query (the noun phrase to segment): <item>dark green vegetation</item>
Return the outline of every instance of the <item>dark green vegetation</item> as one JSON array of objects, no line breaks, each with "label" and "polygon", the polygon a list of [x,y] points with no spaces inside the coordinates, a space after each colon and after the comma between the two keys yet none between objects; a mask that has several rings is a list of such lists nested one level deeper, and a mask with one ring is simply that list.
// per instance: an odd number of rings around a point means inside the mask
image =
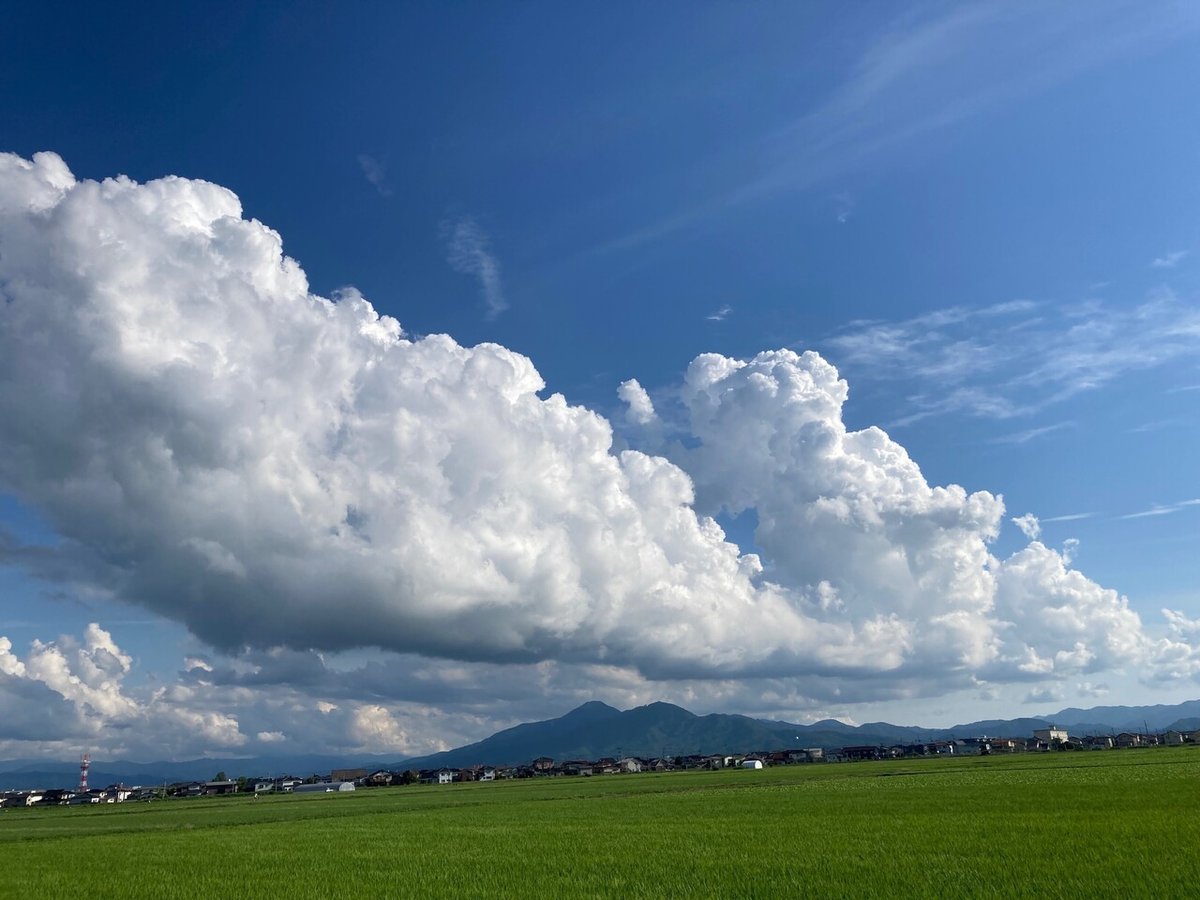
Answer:
[{"label": "dark green vegetation", "polygon": [[238,797],[91,808],[11,809],[0,813],[0,897],[535,897],[1052,896],[1185,896],[1195,892],[1200,871],[1200,748],[1157,749],[803,766],[752,771],[697,772],[363,790],[342,796]]}]

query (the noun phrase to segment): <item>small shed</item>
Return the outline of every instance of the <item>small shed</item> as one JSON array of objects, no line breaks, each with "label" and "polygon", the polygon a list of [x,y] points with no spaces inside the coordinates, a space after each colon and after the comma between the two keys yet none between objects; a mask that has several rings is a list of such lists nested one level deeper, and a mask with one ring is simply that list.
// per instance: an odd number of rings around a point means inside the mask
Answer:
[{"label": "small shed", "polygon": [[756,759],[744,759],[741,764],[741,768],[746,769],[763,769],[764,767],[762,760]]}]

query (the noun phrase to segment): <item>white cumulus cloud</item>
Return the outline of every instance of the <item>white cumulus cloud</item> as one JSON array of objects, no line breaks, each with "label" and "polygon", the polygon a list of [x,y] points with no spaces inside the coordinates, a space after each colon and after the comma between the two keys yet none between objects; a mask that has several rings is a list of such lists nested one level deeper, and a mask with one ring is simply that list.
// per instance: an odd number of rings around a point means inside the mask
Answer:
[{"label": "white cumulus cloud", "polygon": [[1037,517],[1029,512],[1021,516],[1013,517],[1011,521],[1015,524],[1028,539],[1032,540],[1036,540],[1040,537],[1041,531],[1040,523]]},{"label": "white cumulus cloud", "polygon": [[28,746],[60,750],[104,746],[110,753],[143,751],[151,744],[163,754],[199,747],[228,750],[246,743],[235,717],[199,702],[187,688],[160,688],[139,696],[124,683],[133,661],[97,623],[86,627],[82,640],[66,634],[52,641],[34,640],[23,657],[16,654],[9,637],[0,637],[0,749]]},{"label": "white cumulus cloud", "polygon": [[[0,156],[0,486],[46,516],[61,539],[51,548],[0,540],[0,560],[154,609],[227,653],[248,647],[335,650],[364,646],[475,665],[603,666],[649,679],[779,679],[776,696],[850,696],[855,688],[926,693],[974,684],[973,679],[1039,679],[1157,660],[1162,653],[1123,599],[1071,568],[1068,558],[1035,542],[1005,561],[991,555],[1005,507],[994,493],[930,485],[903,447],[878,428],[849,431],[841,418],[848,387],[835,368],[815,353],[769,352],[747,361],[706,354],[694,360],[677,392],[689,430],[665,458],[633,450],[615,452],[609,421],[550,394],[530,359],[496,344],[463,347],[443,334],[413,340],[351,288],[332,300],[315,295],[274,231],[243,216],[237,197],[220,186],[185,179],[76,181],[59,157],[41,153],[32,160]],[[66,682],[48,659],[35,681],[71,703],[110,704],[114,716],[124,701],[108,687],[126,662],[97,638]],[[365,746],[400,747],[412,738],[388,712],[322,700],[325,719]],[[477,226],[464,219],[449,232],[452,264],[479,277],[490,309],[502,309],[498,269]],[[755,509],[759,558],[728,541],[713,516]],[[657,416],[645,390],[633,379],[621,387],[633,423]],[[208,662],[188,667],[196,683],[172,688],[183,707],[216,676]],[[270,665],[290,667],[293,679],[328,677],[310,660],[281,651]],[[1190,646],[1178,638],[1169,643],[1173,672],[1189,672]],[[287,721],[264,715],[251,733],[293,733]],[[221,729],[197,710],[197,727]]]}]

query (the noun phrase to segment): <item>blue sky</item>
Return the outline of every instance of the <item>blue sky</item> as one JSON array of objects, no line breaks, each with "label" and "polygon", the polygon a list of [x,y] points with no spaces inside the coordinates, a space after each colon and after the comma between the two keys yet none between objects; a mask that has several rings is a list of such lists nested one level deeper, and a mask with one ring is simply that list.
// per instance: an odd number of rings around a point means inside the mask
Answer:
[{"label": "blue sky", "polygon": [[[666,697],[699,710],[941,723],[1107,702],[1174,702],[1195,697],[1199,619],[1200,263],[1199,192],[1200,15],[1186,3],[1062,4],[548,4],[368,4],[248,10],[235,5],[145,11],[28,6],[10,14],[0,49],[0,149],[28,162],[40,150],[57,153],[79,182],[125,176],[140,184],[171,175],[218,184],[238,195],[243,217],[273,228],[320,298],[363,296],[414,340],[445,333],[465,349],[488,341],[531,360],[546,389],[611,421],[615,446],[667,457],[696,483],[695,508],[765,566],[746,591],[777,581],[798,609],[833,583],[847,600],[815,614],[825,627],[907,622],[894,677],[860,670],[800,639],[746,663],[752,632],[642,644],[583,614],[584,627],[539,624],[512,647],[479,639],[335,638],[328,612],[313,612],[312,629],[271,627],[199,588],[187,603],[159,587],[130,587],[132,572],[183,565],[160,547],[117,559],[134,541],[109,507],[70,504],[36,467],[10,466],[0,482],[0,627],[29,681],[38,657],[105,659],[115,695],[73,697],[42,677],[81,718],[76,731],[59,739],[0,736],[2,755],[71,750],[98,739],[87,724],[103,714],[134,725],[151,705],[172,703],[181,736],[163,749],[132,738],[113,752],[188,754],[280,742],[417,752],[598,696],[621,705]],[[995,537],[984,522],[958,550],[1011,560],[1036,538],[1065,569],[1128,598],[1146,646],[1120,651],[1127,620],[1040,654],[1086,644],[1087,664],[991,671],[979,658],[943,683],[915,661],[937,659],[937,592],[881,602],[879,583],[809,570],[819,520],[769,498],[805,496],[823,516],[840,488],[905,520],[888,533],[920,567],[913,533],[941,516],[883,492],[854,458],[822,482],[819,459],[782,455],[721,431],[804,435],[780,426],[795,407],[723,406],[718,425],[705,425],[684,376],[700,353],[745,361],[769,350],[816,351],[848,382],[848,401],[821,420],[851,432],[877,425],[916,463],[924,483],[1004,496]],[[734,392],[800,372],[836,394],[812,362],[754,364],[720,382]],[[34,457],[49,445],[49,424],[14,424],[9,453]],[[639,424],[617,392],[634,378],[655,411]],[[431,687],[425,694],[362,687],[380,671]],[[212,554],[240,548],[199,530],[181,539]],[[5,389],[19,398],[38,369],[11,367]],[[242,624],[228,631],[196,625],[203,606]],[[583,593],[612,591],[616,571],[584,576]],[[1000,616],[988,632],[999,642],[1029,624]],[[284,611],[289,593],[265,575],[255,582]],[[497,496],[542,498],[539,486],[512,482]],[[396,622],[397,635],[422,633],[412,604]],[[13,296],[42,275],[3,273]],[[68,246],[60,234],[30,251],[48,257]],[[307,694],[339,712],[297,712]],[[453,607],[463,599],[445,584],[427,588]],[[1029,512],[1040,521],[1028,536],[1010,520]],[[459,434],[441,419],[428,420],[425,435]],[[184,294],[213,275],[199,270],[176,287]],[[777,524],[775,544],[754,528],[770,515]],[[691,603],[706,604],[702,588],[685,573]],[[261,332],[285,348],[289,325]],[[783,482],[749,477],[760,461]],[[403,460],[379,470],[404,481]],[[186,397],[204,396],[209,381],[194,381]],[[867,519],[853,539],[878,538]],[[205,325],[179,313],[178,331]],[[273,674],[265,658],[295,663]],[[29,343],[11,322],[6,340]]]}]

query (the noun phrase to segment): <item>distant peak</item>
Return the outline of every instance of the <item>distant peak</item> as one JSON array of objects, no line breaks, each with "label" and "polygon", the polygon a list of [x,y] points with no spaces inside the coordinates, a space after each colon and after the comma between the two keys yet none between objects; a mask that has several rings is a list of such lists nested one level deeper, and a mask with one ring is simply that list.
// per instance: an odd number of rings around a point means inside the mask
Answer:
[{"label": "distant peak", "polygon": [[652,711],[656,713],[682,713],[691,716],[695,716],[689,710],[674,704],[664,701],[657,701],[637,708],[637,710]]},{"label": "distant peak", "polygon": [[601,701],[593,700],[584,703],[578,707],[565,714],[562,718],[565,718],[606,716],[620,713],[621,711]]}]

